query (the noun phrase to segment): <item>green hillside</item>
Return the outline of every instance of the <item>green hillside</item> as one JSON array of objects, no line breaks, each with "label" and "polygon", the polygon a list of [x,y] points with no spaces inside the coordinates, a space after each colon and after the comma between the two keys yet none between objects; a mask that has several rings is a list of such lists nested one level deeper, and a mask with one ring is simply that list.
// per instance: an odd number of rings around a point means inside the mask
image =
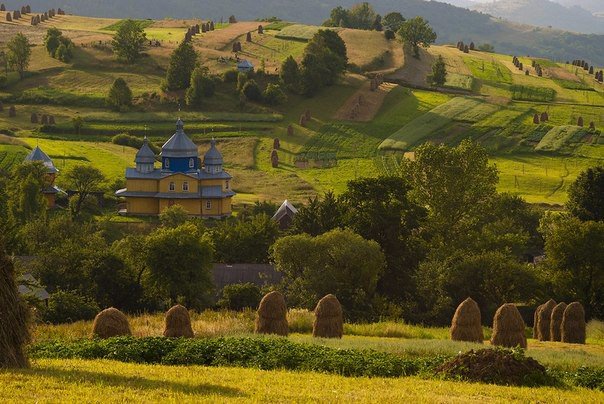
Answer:
[{"label": "green hillside", "polygon": [[[225,156],[227,167],[234,176],[233,185],[239,204],[261,200],[305,202],[308,197],[329,190],[342,191],[348,180],[397,170],[396,160],[425,141],[456,144],[468,136],[488,148],[500,172],[500,189],[516,193],[535,203],[564,204],[568,185],[583,168],[603,163],[604,139],[599,128],[604,127],[604,86],[581,68],[535,58],[544,70],[543,77],[538,77],[530,58],[520,57],[530,74],[513,67],[511,55],[471,51],[468,55],[451,46],[433,46],[415,60],[397,41],[386,41],[380,32],[336,29],[345,42],[354,73],[309,99],[292,93],[283,105],[273,106],[252,102],[241,103],[234,83],[219,83],[214,94],[199,110],[179,106],[178,94],[164,94],[160,89],[170,54],[194,20],[144,21],[142,25],[149,37],[161,40],[161,46],[147,48],[145,57],[133,67],[117,62],[107,45],[120,20],[61,15],[52,22],[77,44],[73,61],[66,64],[49,57],[42,45],[45,28],[30,29],[25,21],[10,24],[0,23],[0,30],[10,37],[22,30],[34,45],[31,67],[23,81],[11,72],[0,96],[6,110],[0,114],[0,131],[5,134],[0,151],[1,168],[8,169],[21,159],[30,147],[39,144],[55,159],[60,170],[77,161],[100,167],[110,182],[119,181],[124,168],[133,164],[134,149],[111,144],[111,137],[120,133],[149,137],[159,147],[173,132],[174,121],[181,115],[187,132],[204,151],[211,136],[217,138]],[[201,62],[217,75],[234,68],[232,44],[238,41],[243,44],[241,55],[258,67],[263,63],[269,75],[277,72],[283,60],[291,55],[300,60],[307,40],[319,27],[287,23],[265,24],[264,34],[256,33],[257,21],[219,25],[215,31],[195,36],[192,43],[201,56]],[[135,95],[135,105],[129,112],[111,112],[104,103],[109,86],[118,77],[124,78]],[[449,74],[445,88],[438,92],[426,86],[426,77],[436,56],[444,56]],[[57,124],[49,127],[30,122],[31,113],[53,115]],[[370,91],[368,76],[380,71],[387,81],[376,91]],[[270,158],[274,138],[280,138],[279,168],[272,168]],[[328,155],[336,158],[337,163],[326,166],[314,163]],[[299,125],[299,117],[308,110],[313,118],[303,127]],[[547,112],[549,120],[535,125],[533,115]],[[351,110],[359,96],[367,101],[352,115]],[[71,122],[77,115],[84,120],[83,128],[77,130]],[[9,118],[6,112],[8,105],[16,105],[17,117]],[[270,76],[259,76],[255,79],[264,87]],[[253,31],[252,42],[245,42],[246,33]],[[584,120],[584,128],[577,127],[579,116]],[[287,135],[290,124],[294,134]],[[14,144],[21,137],[24,143]]]}]

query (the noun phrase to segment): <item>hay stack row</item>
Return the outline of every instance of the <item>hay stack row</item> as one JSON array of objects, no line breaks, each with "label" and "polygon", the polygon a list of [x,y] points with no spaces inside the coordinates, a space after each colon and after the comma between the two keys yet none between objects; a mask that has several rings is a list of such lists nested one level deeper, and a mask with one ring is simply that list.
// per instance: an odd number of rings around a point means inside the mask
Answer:
[{"label": "hay stack row", "polygon": [[533,337],[538,340],[544,342],[549,341],[582,344],[585,344],[586,334],[585,312],[583,306],[578,302],[574,302],[567,305],[563,302],[558,304],[551,298],[549,301],[537,307],[535,311],[534,318]]}]

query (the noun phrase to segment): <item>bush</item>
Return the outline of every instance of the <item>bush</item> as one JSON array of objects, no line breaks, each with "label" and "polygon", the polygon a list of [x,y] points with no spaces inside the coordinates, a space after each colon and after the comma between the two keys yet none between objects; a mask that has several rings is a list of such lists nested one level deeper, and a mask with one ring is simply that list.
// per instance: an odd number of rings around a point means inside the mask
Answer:
[{"label": "bush", "polygon": [[248,80],[245,84],[242,89],[242,91],[246,98],[251,101],[261,101],[262,99],[262,94],[260,89],[258,85],[255,80]]},{"label": "bush", "polygon": [[92,299],[80,295],[74,292],[64,291],[59,290],[51,295],[49,300],[48,307],[41,310],[41,317],[42,321],[54,324],[67,323],[83,320],[92,320],[100,310],[99,306]]},{"label": "bush", "polygon": [[267,104],[272,105],[282,104],[288,100],[286,95],[278,84],[274,84],[270,83],[264,91],[263,96],[264,100]]},{"label": "bush", "polygon": [[237,70],[228,70],[222,74],[222,78],[223,82],[228,83],[232,83],[236,82],[238,78],[238,74],[239,74]]},{"label": "bush", "polygon": [[221,298],[218,302],[218,305],[222,308],[232,310],[241,310],[247,308],[257,308],[260,302],[262,295],[259,287],[252,283],[243,283],[237,284],[228,285],[223,288]]},{"label": "bush", "polygon": [[[124,146],[132,147],[138,149],[142,147],[143,143],[143,139],[131,135],[125,134],[117,134],[112,139],[112,143]],[[152,143],[148,143],[149,147],[153,150],[155,154],[159,154],[161,150],[157,146]]]}]

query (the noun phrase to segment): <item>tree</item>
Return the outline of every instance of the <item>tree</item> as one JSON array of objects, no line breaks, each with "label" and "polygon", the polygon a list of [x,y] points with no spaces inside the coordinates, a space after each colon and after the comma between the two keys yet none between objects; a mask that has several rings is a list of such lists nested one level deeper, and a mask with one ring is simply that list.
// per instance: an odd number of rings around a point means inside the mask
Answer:
[{"label": "tree", "polygon": [[82,117],[81,116],[77,116],[73,118],[72,119],[72,124],[74,128],[74,129],[77,133],[79,136],[81,130],[84,125],[84,121]]},{"label": "tree", "polygon": [[572,214],[582,220],[604,221],[604,166],[598,166],[596,167],[591,167],[580,173],[576,180],[571,184],[568,194],[569,200],[567,204],[567,208]]},{"label": "tree", "polygon": [[266,103],[270,105],[275,105],[282,104],[287,101],[287,96],[281,88],[281,86],[277,84],[269,83],[263,93],[263,98]]},{"label": "tree", "polygon": [[180,204],[176,204],[165,209],[160,213],[159,218],[160,222],[164,227],[175,228],[180,226],[186,223],[189,217],[187,212]]},{"label": "tree", "polygon": [[140,58],[146,42],[147,41],[146,34],[141,24],[131,19],[127,19],[120,25],[115,34],[112,41],[113,52],[117,55],[118,59],[126,61],[130,65]]},{"label": "tree", "polygon": [[42,193],[42,191],[47,184],[46,167],[40,162],[28,162],[17,166],[12,172],[8,193],[8,207],[13,223],[17,225],[21,225],[37,219],[43,218],[47,207],[47,203]]},{"label": "tree", "polygon": [[544,277],[551,282],[558,300],[573,301],[579,301],[585,306],[587,317],[595,317],[602,318],[604,314],[604,247],[604,222],[587,221],[583,222],[577,218],[570,216],[563,215],[556,217],[546,217],[542,222],[542,229],[545,239],[545,251],[546,259],[542,268],[544,272]]},{"label": "tree", "polygon": [[19,74],[20,79],[23,79],[25,71],[26,71],[29,65],[31,54],[30,44],[28,39],[23,33],[18,33],[7,43],[7,56],[9,65]]},{"label": "tree", "polygon": [[352,6],[348,13],[349,15],[349,27],[352,28],[367,30],[370,30],[374,28],[374,23],[376,20],[376,14],[372,6],[367,2],[363,2]]},{"label": "tree", "polygon": [[96,302],[102,307],[115,307],[122,310],[136,310],[142,293],[141,289],[137,282],[136,274],[113,250],[98,250],[87,256],[83,263],[85,273],[89,274],[94,283],[94,297]]},{"label": "tree", "polygon": [[404,22],[399,29],[398,34],[403,41],[411,45],[414,53],[414,57],[419,58],[419,46],[427,48],[436,41],[437,36],[426,20],[419,16],[418,16]]},{"label": "tree", "polygon": [[290,55],[287,59],[285,59],[281,66],[280,75],[281,80],[288,90],[295,92],[299,91],[300,77],[300,72],[298,64],[294,58]]},{"label": "tree", "polygon": [[107,104],[117,111],[121,111],[126,108],[132,106],[132,92],[127,84],[123,78],[117,78],[110,89],[106,100]]},{"label": "tree", "polygon": [[330,293],[335,294],[341,302],[347,317],[354,319],[368,318],[371,310],[371,300],[375,293],[377,282],[385,264],[384,257],[376,241],[369,241],[349,230],[337,229],[313,238],[307,234],[288,236],[278,239],[272,249],[272,256],[276,269],[284,275],[281,287],[292,304],[300,304],[304,307],[312,308],[320,298]]},{"label": "tree", "polygon": [[61,31],[55,27],[50,27],[47,31],[44,41],[44,44],[50,56],[54,57],[56,51],[61,44],[60,39],[62,35]]},{"label": "tree", "polygon": [[145,260],[148,270],[147,281],[160,297],[169,298],[171,305],[181,300],[187,307],[199,309],[203,307],[206,302],[213,287],[211,279],[212,257],[212,247],[208,240],[200,236],[195,226],[188,223],[175,228],[158,228],[146,238]]},{"label": "tree", "polygon": [[348,62],[346,47],[344,42],[334,30],[319,30],[313,37],[306,47],[304,53],[302,64],[301,85],[303,93],[308,96],[314,95],[322,86],[333,85],[345,70]]},{"label": "tree", "polygon": [[72,167],[65,172],[63,176],[65,181],[70,189],[76,192],[74,202],[71,207],[73,217],[78,217],[81,212],[83,203],[86,199],[90,195],[99,188],[100,184],[106,179],[98,168],[89,165],[79,164]]},{"label": "tree", "polygon": [[441,87],[445,84],[447,74],[446,65],[442,56],[439,55],[438,59],[432,66],[432,74],[428,78],[428,80],[432,86]]},{"label": "tree", "polygon": [[186,97],[187,105],[200,106],[202,103],[204,98],[213,96],[215,89],[215,82],[208,76],[209,70],[205,67],[198,67],[193,70],[192,74],[190,86],[186,93]]},{"label": "tree", "polygon": [[247,100],[254,101],[261,101],[262,99],[262,94],[260,89],[258,85],[255,80],[251,79],[246,82],[242,89],[242,92],[245,96]]},{"label": "tree", "polygon": [[345,9],[341,6],[339,6],[331,10],[329,19],[323,23],[324,26],[339,27],[345,28],[350,27],[349,18],[349,11]]},{"label": "tree", "polygon": [[382,20],[382,24],[385,30],[388,30],[395,33],[399,31],[401,27],[405,20],[401,13],[397,12],[391,12],[386,14]]},{"label": "tree", "polygon": [[242,220],[238,220],[234,223],[229,221],[221,222],[218,226],[211,230],[212,241],[214,239],[216,258],[219,262],[230,263],[268,263],[269,248],[276,241],[279,234],[278,224],[265,214],[260,214]]},{"label": "tree", "polygon": [[185,89],[189,87],[191,81],[192,73],[195,68],[198,56],[190,42],[183,41],[172,53],[170,59],[168,68],[166,74],[166,88],[171,91]]},{"label": "tree", "polygon": [[295,234],[305,233],[312,236],[316,236],[327,232],[337,228],[343,228],[346,224],[344,220],[344,208],[333,192],[326,192],[322,200],[317,197],[310,198],[308,204],[300,207],[297,214],[295,215],[290,228],[290,233]]}]

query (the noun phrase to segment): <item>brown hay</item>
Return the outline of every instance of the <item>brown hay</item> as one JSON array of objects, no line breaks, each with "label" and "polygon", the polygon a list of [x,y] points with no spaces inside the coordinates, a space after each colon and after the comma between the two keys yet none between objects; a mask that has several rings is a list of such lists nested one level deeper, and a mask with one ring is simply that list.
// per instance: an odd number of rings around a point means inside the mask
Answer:
[{"label": "brown hay", "polygon": [[533,338],[537,340],[539,340],[539,311],[542,309],[543,305],[539,305],[535,310],[534,314],[533,331]]},{"label": "brown hay", "polygon": [[342,338],[343,334],[343,313],[341,305],[336,296],[332,294],[328,294],[319,301],[314,311],[315,315],[313,326],[313,337],[328,338]]},{"label": "brown hay", "polygon": [[512,348],[518,346],[525,348],[527,347],[527,341],[524,333],[525,331],[525,324],[517,308],[514,304],[507,303],[500,307],[495,314],[493,324],[493,332],[491,340],[492,345],[508,347]]},{"label": "brown hay", "polygon": [[573,302],[567,306],[564,312],[561,325],[561,342],[581,344],[585,344],[586,334],[585,312],[583,306],[578,302]]},{"label": "brown hay", "polygon": [[539,341],[550,341],[550,323],[552,310],[556,306],[556,302],[552,299],[548,300],[542,307],[541,311],[539,313]]},{"label": "brown hay", "polygon": [[268,334],[275,334],[284,336],[288,335],[289,330],[286,316],[287,312],[287,308],[284,297],[279,291],[274,291],[265,295],[261,301],[258,309],[255,324],[255,333]]},{"label": "brown hay", "polygon": [[450,331],[451,340],[458,341],[464,341],[482,343],[484,338],[481,322],[481,315],[480,310],[476,302],[468,296],[457,308],[452,320]]},{"label": "brown hay", "polygon": [[50,125],[54,125],[56,124],[55,119],[53,115],[49,115],[48,118],[48,124]]},{"label": "brown hay", "polygon": [[25,346],[30,340],[29,325],[29,312],[27,307],[21,299],[15,279],[15,273],[13,264],[7,255],[4,253],[2,245],[0,245],[0,360],[0,368],[22,368],[30,366],[24,351]]},{"label": "brown hay", "polygon": [[187,309],[181,305],[175,305],[167,311],[165,319],[165,326],[163,334],[166,337],[179,337],[194,338],[194,333],[191,324],[190,316]]},{"label": "brown hay", "polygon": [[563,301],[554,307],[551,313],[550,324],[550,340],[556,342],[561,341],[561,327],[563,315],[565,310],[567,306]]},{"label": "brown hay", "polygon": [[36,124],[39,122],[37,113],[32,113],[31,115],[30,122]]},{"label": "brown hay", "polygon": [[132,335],[127,318],[122,312],[115,308],[111,307],[102,311],[95,317],[93,325],[92,336],[103,339],[118,336]]},{"label": "brown hay", "polygon": [[16,110],[15,106],[10,106],[8,112],[8,116],[11,117],[16,117]]}]

